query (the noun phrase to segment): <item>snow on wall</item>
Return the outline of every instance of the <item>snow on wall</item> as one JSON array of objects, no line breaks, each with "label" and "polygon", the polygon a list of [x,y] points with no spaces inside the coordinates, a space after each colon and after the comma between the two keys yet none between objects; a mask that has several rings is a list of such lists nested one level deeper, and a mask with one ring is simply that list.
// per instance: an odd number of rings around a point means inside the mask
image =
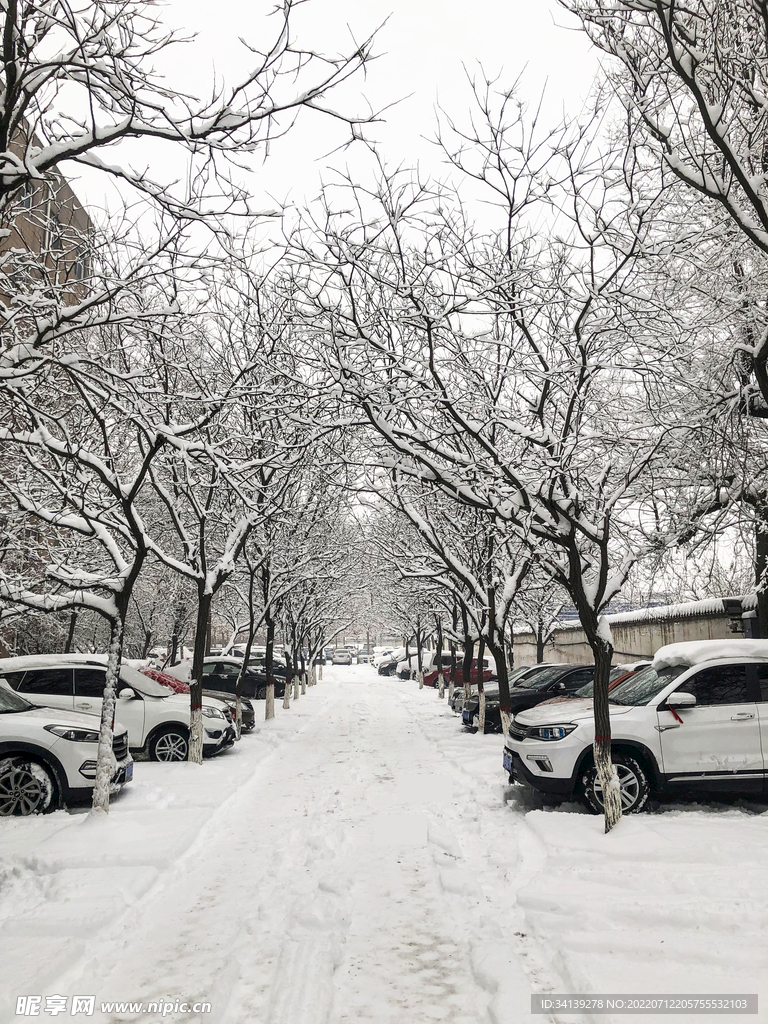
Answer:
[{"label": "snow on wall", "polygon": [[[744,611],[756,609],[757,598],[755,593],[748,595],[736,595],[732,597],[703,599],[698,601],[646,608],[627,612],[608,614],[603,616],[609,625],[663,621],[671,621],[681,619],[726,614],[724,600],[740,600]],[[577,620],[558,624],[556,628],[558,632],[582,629],[581,624]]]}]

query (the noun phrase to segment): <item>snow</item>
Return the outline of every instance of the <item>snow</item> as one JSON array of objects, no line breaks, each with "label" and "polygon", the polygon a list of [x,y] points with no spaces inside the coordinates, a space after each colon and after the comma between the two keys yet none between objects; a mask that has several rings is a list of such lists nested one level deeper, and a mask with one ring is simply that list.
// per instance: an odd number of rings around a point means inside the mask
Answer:
[{"label": "snow", "polygon": [[[324,680],[221,757],[201,765],[137,763],[135,781],[114,801],[107,821],[61,812],[44,818],[4,820],[0,876],[0,1022],[13,1021],[16,995],[96,994],[95,1022],[149,1021],[151,1014],[100,1012],[101,1000],[210,1000],[209,1014],[167,1013],[163,1021],[271,1024],[430,1024],[531,1024],[530,992],[759,992],[764,1005],[768,881],[764,869],[768,816],[761,805],[667,805],[662,812],[626,819],[606,838],[601,821],[572,804],[556,809],[522,796],[500,769],[502,737],[467,734],[434,690],[378,676],[365,665],[326,667]],[[640,1024],[640,1016],[597,1017],[606,1024]],[[559,1014],[551,1024],[571,1024],[580,1019]]]},{"label": "snow", "polygon": [[718,659],[745,659],[754,658],[768,660],[768,640],[733,639],[729,638],[718,640],[701,640],[669,644],[659,649],[654,656],[652,667],[657,670],[665,667],[680,666],[691,666]]}]

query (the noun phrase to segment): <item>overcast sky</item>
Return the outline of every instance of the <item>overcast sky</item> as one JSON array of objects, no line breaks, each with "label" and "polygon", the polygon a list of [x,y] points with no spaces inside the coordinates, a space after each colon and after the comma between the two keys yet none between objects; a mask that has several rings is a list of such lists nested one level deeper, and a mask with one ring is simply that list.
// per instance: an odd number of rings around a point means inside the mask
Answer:
[{"label": "overcast sky", "polygon": [[[448,0],[313,0],[297,8],[296,25],[301,42],[321,51],[338,53],[349,49],[352,39],[362,40],[381,25],[374,49],[380,56],[337,102],[347,109],[387,108],[384,122],[368,129],[392,164],[419,162],[423,173],[440,174],[439,152],[425,140],[434,136],[436,103],[459,119],[469,106],[466,72],[481,66],[506,86],[521,76],[521,93],[536,104],[545,90],[545,116],[555,121],[564,109],[576,115],[582,108],[597,69],[597,59],[582,33],[575,31],[556,0],[482,0],[473,4]],[[275,32],[275,20],[265,17],[273,5],[262,0],[168,0],[161,16],[181,32],[198,34],[195,43],[179,47],[161,66],[169,82],[202,98],[209,93],[215,77],[231,85],[254,61],[239,39],[261,46]],[[297,202],[316,194],[321,176],[328,177],[328,163],[355,167],[354,147],[325,160],[325,155],[347,137],[327,119],[303,114],[295,130],[274,147],[266,164],[252,158],[251,191]],[[150,163],[154,172],[168,156],[142,143],[140,163]],[[135,164],[137,150],[130,150]]]}]

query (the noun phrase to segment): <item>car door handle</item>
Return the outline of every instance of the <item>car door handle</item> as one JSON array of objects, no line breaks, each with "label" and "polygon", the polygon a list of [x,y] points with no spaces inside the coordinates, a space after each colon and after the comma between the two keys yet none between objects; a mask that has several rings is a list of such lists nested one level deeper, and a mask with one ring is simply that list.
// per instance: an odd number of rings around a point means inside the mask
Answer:
[{"label": "car door handle", "polygon": [[84,709],[88,709],[92,707],[92,703],[88,702],[82,702],[75,705],[77,708]]},{"label": "car door handle", "polygon": [[667,730],[672,729],[676,729],[680,727],[680,723],[671,723],[673,724],[659,725],[655,727],[660,733]]},{"label": "car door handle", "polygon": [[752,713],[742,712],[730,717],[734,721],[743,720],[747,720],[754,719],[755,715]]}]

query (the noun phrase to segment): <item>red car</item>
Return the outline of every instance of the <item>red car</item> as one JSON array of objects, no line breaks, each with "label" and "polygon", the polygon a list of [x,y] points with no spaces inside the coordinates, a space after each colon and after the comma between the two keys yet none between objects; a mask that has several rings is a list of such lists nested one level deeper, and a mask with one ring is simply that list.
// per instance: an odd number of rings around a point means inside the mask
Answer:
[{"label": "red car", "polygon": [[157,669],[147,667],[139,670],[145,675],[163,685],[180,694],[188,694],[190,689],[188,684],[176,678]]},{"label": "red car", "polygon": [[[423,680],[425,686],[436,687],[437,683],[438,669],[434,667],[424,674]],[[457,656],[457,663],[455,681],[455,686],[462,686],[464,681],[463,676],[461,659]],[[489,663],[484,659],[483,681],[486,682],[496,678],[495,672],[489,668]],[[443,656],[443,670],[445,677],[445,683],[447,687],[449,681],[450,661],[449,657]],[[473,659],[472,666],[470,673],[470,681],[473,685],[477,684],[478,677],[477,670],[477,659]]]}]

